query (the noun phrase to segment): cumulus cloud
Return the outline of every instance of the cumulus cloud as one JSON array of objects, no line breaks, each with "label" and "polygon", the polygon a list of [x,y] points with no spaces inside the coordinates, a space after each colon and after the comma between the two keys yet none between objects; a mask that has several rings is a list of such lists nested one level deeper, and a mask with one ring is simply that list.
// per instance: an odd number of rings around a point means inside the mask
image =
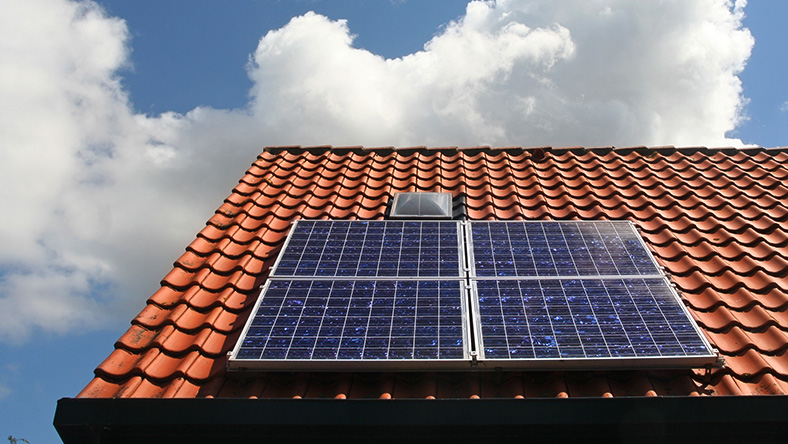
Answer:
[{"label": "cumulus cloud", "polygon": [[[399,59],[385,59],[353,46],[347,23],[311,14],[293,19],[286,27],[266,34],[253,56],[249,74],[254,83],[251,111],[266,124],[266,134],[275,141],[291,141],[296,127],[299,141],[313,143],[405,145],[415,144],[615,145],[666,144],[741,145],[740,141],[724,137],[739,122],[742,103],[741,84],[737,76],[750,54],[754,39],[741,25],[743,2],[734,8],[723,0],[670,1],[666,2],[503,0],[496,2],[471,2],[463,18],[446,26],[445,31],[425,44],[424,50]],[[293,120],[301,119],[310,125],[299,125]]]},{"label": "cumulus cloud", "polygon": [[248,74],[253,82],[248,105],[231,111],[201,106],[187,113],[150,116],[134,113],[118,72],[129,63],[128,29],[121,19],[109,17],[93,3],[64,0],[15,0],[0,3],[0,197],[6,210],[0,224],[0,332],[6,340],[21,340],[32,331],[68,331],[124,321],[138,309],[263,145],[287,144],[382,145],[658,145],[741,145],[725,135],[738,124],[744,99],[737,74],[744,68],[754,41],[742,24],[744,1],[733,5],[723,0],[678,0],[654,2],[619,0],[506,0],[468,3],[465,16],[447,25],[417,53],[389,60],[354,46],[349,23],[310,13],[292,19],[285,27],[265,33],[249,60]]}]

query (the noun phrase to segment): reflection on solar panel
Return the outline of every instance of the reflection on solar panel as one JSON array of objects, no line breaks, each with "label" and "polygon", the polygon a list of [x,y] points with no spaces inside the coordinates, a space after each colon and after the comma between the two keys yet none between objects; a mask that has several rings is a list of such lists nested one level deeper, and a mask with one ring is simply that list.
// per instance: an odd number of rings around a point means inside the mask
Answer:
[{"label": "reflection on solar panel", "polygon": [[460,252],[458,223],[451,221],[442,222],[386,221],[340,221],[321,220],[317,221],[297,221],[272,273],[273,277],[449,277],[460,278]]},{"label": "reflection on solar panel", "polygon": [[464,337],[464,293],[460,280],[443,281],[341,280],[271,280],[259,301],[236,356],[240,360],[269,361],[288,361],[287,366],[303,367],[304,361],[312,361],[312,367],[320,367],[319,361],[344,361],[357,362],[371,361],[468,360]]},{"label": "reflection on solar panel", "polygon": [[659,270],[629,222],[581,221],[543,222],[539,221],[517,222],[475,222],[471,223],[475,272],[476,277],[588,276],[659,275]]},{"label": "reflection on solar panel", "polygon": [[560,279],[538,280],[476,280],[483,360],[536,359],[583,359],[583,365],[589,366],[588,359],[611,358],[672,358],[676,361],[696,358],[707,359],[714,354],[705,343],[669,288],[664,278],[643,279]]}]

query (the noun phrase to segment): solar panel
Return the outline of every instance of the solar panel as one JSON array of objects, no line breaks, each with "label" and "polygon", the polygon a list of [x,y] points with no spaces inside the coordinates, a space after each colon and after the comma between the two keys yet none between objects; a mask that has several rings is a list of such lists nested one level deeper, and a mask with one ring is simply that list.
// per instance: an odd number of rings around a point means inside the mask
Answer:
[{"label": "solar panel", "polygon": [[717,363],[717,353],[703,336],[630,222],[617,221],[465,221],[353,221],[303,220],[295,223],[230,360],[229,367],[272,370],[411,369],[493,369],[700,367]]},{"label": "solar panel", "polygon": [[461,274],[459,224],[454,221],[359,221],[304,220],[296,222],[271,275],[273,277],[329,277],[352,278],[381,277],[429,277],[460,278]]},{"label": "solar panel", "polygon": [[520,280],[477,280],[474,284],[477,295],[477,327],[481,334],[480,359],[494,366],[522,366],[525,361],[536,367],[562,367],[581,366],[585,368],[618,366],[703,365],[715,361],[716,355],[701,335],[664,278],[627,279],[542,279]]},{"label": "solar panel", "polygon": [[592,276],[624,276],[661,275],[659,270],[631,223],[623,221],[537,221],[493,222],[473,221],[471,225],[474,277],[499,277]]},{"label": "solar panel", "polygon": [[399,366],[422,368],[438,368],[454,361],[466,362],[468,358],[465,321],[465,290],[460,280],[273,280],[268,282],[254,310],[252,318],[234,352],[231,364],[238,367],[293,368],[323,368],[330,362],[330,368],[363,368],[371,362],[375,368],[385,367],[387,361]]}]

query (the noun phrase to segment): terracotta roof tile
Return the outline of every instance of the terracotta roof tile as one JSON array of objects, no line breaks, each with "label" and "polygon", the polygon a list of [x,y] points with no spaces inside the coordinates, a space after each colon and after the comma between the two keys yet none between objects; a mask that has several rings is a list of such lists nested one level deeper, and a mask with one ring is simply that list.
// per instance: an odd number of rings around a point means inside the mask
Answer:
[{"label": "terracotta roof tile", "polygon": [[[96,369],[96,376],[78,396],[83,397],[133,397],[416,398],[472,398],[670,396],[788,394],[788,231],[784,226],[788,219],[788,150],[685,148],[533,148],[413,148],[400,151],[389,148],[272,147],[263,151],[176,263],[126,333],[115,344],[116,350]],[[447,191],[464,198],[467,216],[472,219],[627,219],[637,224],[646,243],[669,274],[704,334],[716,345],[727,362],[722,368],[669,371],[522,372],[258,373],[242,378],[226,370],[226,354],[234,345],[294,218],[383,218],[389,201],[396,191]]]}]

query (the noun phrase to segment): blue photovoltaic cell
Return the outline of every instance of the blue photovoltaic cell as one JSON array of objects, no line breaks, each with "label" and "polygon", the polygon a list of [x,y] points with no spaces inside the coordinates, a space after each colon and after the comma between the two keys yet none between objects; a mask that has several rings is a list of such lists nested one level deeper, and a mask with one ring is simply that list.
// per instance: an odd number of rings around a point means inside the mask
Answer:
[{"label": "blue photovoltaic cell", "polygon": [[294,227],[277,265],[272,274],[273,277],[328,277],[351,278],[380,277],[460,277],[460,250],[457,221],[342,221],[320,220],[316,221],[298,221]]},{"label": "blue photovoltaic cell", "polygon": [[580,221],[542,222],[538,221],[518,222],[489,222],[473,221],[471,225],[475,273],[476,277],[612,276],[635,275],[656,275],[660,273],[651,257],[641,242],[639,237],[629,222],[591,221]]},{"label": "blue photovoltaic cell", "polygon": [[586,279],[478,280],[477,285],[483,359],[618,358],[653,357],[691,357],[712,355],[685,312],[663,278],[641,279]]},{"label": "blue photovoltaic cell", "polygon": [[418,281],[366,280],[345,281],[319,280],[271,280],[263,295],[235,359],[262,360],[413,360],[464,359],[462,294],[461,281]]}]

